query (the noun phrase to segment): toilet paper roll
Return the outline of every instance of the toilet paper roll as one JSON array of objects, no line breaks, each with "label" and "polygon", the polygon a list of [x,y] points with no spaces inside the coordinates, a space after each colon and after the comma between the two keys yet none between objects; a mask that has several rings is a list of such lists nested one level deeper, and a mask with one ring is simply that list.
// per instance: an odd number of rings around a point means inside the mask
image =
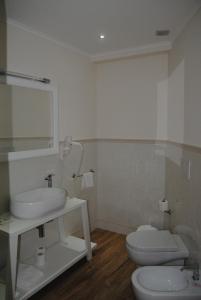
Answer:
[{"label": "toilet paper roll", "polygon": [[45,247],[40,247],[36,249],[36,265],[40,267],[40,266],[44,266],[45,264]]},{"label": "toilet paper roll", "polygon": [[36,249],[36,254],[45,254],[45,247],[41,246],[37,248]]},{"label": "toilet paper roll", "polygon": [[88,173],[84,173],[82,176],[81,183],[81,188],[83,189],[88,188],[92,188],[94,185],[94,176],[92,172],[86,172]]},{"label": "toilet paper roll", "polygon": [[168,201],[165,199],[161,200],[159,202],[159,208],[161,212],[165,212],[169,210]]}]

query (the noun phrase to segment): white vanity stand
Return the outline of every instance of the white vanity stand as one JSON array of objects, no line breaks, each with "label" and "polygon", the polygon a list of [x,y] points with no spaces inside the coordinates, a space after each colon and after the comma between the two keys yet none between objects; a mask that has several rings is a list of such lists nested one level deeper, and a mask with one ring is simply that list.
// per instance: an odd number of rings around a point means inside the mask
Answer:
[{"label": "white vanity stand", "polygon": [[[11,271],[12,289],[13,299],[22,300],[26,299],[38,291],[47,284],[69,268],[85,256],[86,256],[89,261],[92,257],[92,249],[97,245],[90,242],[90,236],[87,206],[86,200],[82,200],[77,198],[67,199],[65,207],[61,210],[52,213],[40,219],[28,220],[17,219],[10,215],[7,220],[0,223],[0,231],[1,231],[9,235],[10,259]],[[39,268],[43,273],[43,275],[35,286],[29,287],[29,290],[20,290],[17,286],[17,276],[19,276],[18,267],[20,263],[31,265],[35,267],[35,256],[28,258],[18,264],[18,241],[20,235],[40,225],[42,225],[57,218],[58,223],[59,237],[59,241],[46,249],[46,262],[44,266]],[[76,209],[81,209],[81,213],[83,229],[84,239],[82,239],[72,236],[66,236],[64,228],[64,215]]]}]

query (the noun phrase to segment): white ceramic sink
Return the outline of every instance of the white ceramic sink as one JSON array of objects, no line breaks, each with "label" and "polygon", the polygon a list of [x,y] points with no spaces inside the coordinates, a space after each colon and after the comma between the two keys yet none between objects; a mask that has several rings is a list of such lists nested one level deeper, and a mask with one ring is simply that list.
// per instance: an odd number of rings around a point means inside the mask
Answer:
[{"label": "white ceramic sink", "polygon": [[15,217],[25,219],[33,219],[42,217],[47,215],[52,212],[63,208],[66,202],[66,192],[64,189],[56,188],[41,188],[25,192],[24,192],[12,197],[10,207],[11,212]]}]

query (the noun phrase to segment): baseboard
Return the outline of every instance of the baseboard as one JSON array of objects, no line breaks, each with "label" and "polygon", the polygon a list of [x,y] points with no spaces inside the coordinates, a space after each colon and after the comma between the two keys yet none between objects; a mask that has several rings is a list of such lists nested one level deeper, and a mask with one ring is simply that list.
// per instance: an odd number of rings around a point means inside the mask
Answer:
[{"label": "baseboard", "polygon": [[114,232],[122,234],[127,234],[135,230],[137,229],[124,225],[120,224],[118,224],[114,223],[106,221],[107,220],[96,220],[96,228],[98,228]]}]

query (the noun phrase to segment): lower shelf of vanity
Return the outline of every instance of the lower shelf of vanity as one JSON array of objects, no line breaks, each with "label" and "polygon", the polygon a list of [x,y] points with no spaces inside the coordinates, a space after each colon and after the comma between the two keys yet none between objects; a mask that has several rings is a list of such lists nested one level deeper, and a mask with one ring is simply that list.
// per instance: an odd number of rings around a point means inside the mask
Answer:
[{"label": "lower shelf of vanity", "polygon": [[[57,243],[46,249],[46,262],[44,266],[40,267],[36,266],[36,260],[34,256],[25,260],[19,264],[18,270],[18,275],[17,284],[16,295],[15,299],[20,300],[27,299],[38,291],[57,277],[85,256],[86,256],[87,252],[85,244],[85,241],[79,238],[71,236],[68,236],[65,241],[61,243]],[[19,280],[24,276],[20,272],[20,271],[24,265],[31,267],[30,272],[34,268],[39,276],[33,281],[32,275],[29,282],[29,275],[26,281]],[[92,250],[96,247],[96,243],[91,243]],[[22,282],[25,282],[24,286],[22,288]],[[21,286],[19,283],[21,282]]]},{"label": "lower shelf of vanity", "polygon": [[6,292],[6,285],[5,284],[0,282],[0,299],[7,299],[5,298]]}]

